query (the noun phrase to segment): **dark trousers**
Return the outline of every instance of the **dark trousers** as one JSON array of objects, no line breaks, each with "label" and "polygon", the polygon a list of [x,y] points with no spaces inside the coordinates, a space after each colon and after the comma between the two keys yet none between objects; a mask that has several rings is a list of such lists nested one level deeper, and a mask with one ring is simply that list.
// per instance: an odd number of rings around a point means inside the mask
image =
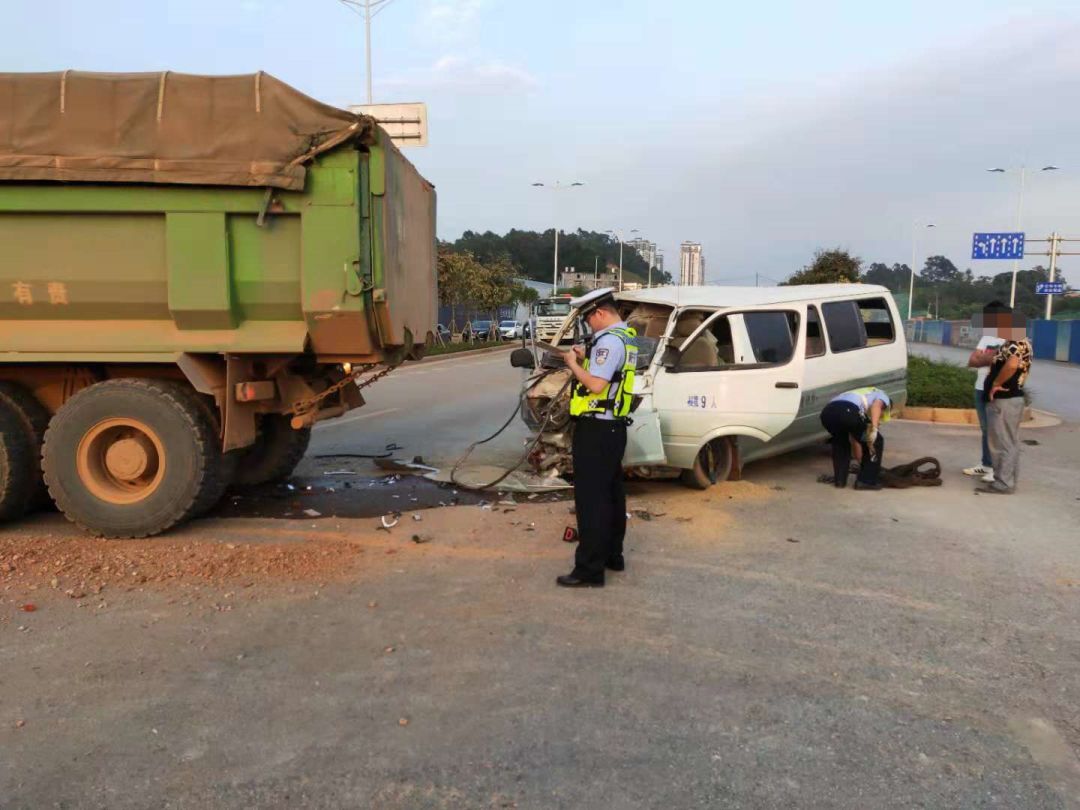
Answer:
[{"label": "dark trousers", "polygon": [[572,451],[574,474],[574,494],[579,536],[573,576],[583,580],[603,581],[607,559],[622,555],[626,526],[626,501],[623,481],[622,460],[626,445],[626,426],[623,422],[601,420],[585,417],[575,421]]},{"label": "dark trousers", "polygon": [[851,455],[850,439],[854,438],[862,446],[862,460],[857,478],[858,482],[866,484],[877,484],[880,472],[884,443],[883,436],[879,433],[875,441],[873,455],[864,439],[864,434],[869,423],[856,405],[846,402],[831,402],[826,405],[821,414],[821,422],[831,437],[835,487],[844,488],[848,483]]}]

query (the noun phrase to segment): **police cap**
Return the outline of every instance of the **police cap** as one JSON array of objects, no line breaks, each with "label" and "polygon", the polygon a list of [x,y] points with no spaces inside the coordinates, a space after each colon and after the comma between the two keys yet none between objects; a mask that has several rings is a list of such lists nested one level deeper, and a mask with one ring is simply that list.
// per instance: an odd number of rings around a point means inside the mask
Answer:
[{"label": "police cap", "polygon": [[614,288],[608,287],[589,292],[585,295],[571,299],[570,303],[572,307],[578,309],[582,317],[587,315],[599,306],[605,303],[614,303]]}]

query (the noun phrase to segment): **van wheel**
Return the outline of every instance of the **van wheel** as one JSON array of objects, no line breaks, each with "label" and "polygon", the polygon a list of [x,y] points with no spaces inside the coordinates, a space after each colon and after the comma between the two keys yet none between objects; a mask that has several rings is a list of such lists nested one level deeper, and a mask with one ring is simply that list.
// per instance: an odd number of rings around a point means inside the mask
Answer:
[{"label": "van wheel", "polygon": [[41,471],[41,448],[51,415],[30,391],[18,384],[0,380],[0,402],[4,403],[15,415],[21,424],[30,449],[25,469],[22,473],[30,483],[26,506],[28,512],[44,507],[51,502]]},{"label": "van wheel", "polygon": [[311,427],[293,430],[288,416],[277,414],[268,414],[261,417],[257,443],[244,450],[235,477],[235,483],[240,486],[252,486],[279,481],[289,477],[306,452],[311,438]]},{"label": "van wheel", "polygon": [[683,470],[679,478],[683,484],[694,489],[705,490],[719,481],[727,480],[731,472],[734,456],[731,440],[725,437],[708,442],[699,452],[691,469]]},{"label": "van wheel", "polygon": [[117,538],[145,537],[161,533],[189,517],[210,490],[217,488],[221,457],[211,424],[193,391],[176,382],[145,379],[117,379],[94,384],[69,399],[52,418],[43,447],[43,468],[51,496],[68,519],[95,535]]},{"label": "van wheel", "polygon": [[32,490],[33,480],[27,476],[27,471],[34,462],[35,455],[24,426],[16,410],[4,400],[0,400],[0,522],[21,517],[26,511]]}]

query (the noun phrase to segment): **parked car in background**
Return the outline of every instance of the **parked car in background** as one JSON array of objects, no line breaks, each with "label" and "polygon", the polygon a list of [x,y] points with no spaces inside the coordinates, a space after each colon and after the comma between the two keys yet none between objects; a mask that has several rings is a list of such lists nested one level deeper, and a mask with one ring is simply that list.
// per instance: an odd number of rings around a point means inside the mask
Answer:
[{"label": "parked car in background", "polygon": [[492,331],[494,322],[491,320],[475,320],[470,323],[469,328],[471,335],[470,340],[481,341],[488,341],[492,336]]},{"label": "parked car in background", "polygon": [[513,340],[521,337],[521,325],[518,321],[512,320],[502,320],[499,325],[499,332],[502,339],[507,340]]}]

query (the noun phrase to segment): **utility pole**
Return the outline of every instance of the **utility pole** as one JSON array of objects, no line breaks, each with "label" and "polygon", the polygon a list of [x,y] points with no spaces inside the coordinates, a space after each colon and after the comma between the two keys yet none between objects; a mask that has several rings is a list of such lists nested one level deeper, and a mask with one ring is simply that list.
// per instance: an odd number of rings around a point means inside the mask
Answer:
[{"label": "utility pole", "polygon": [[365,52],[366,74],[366,105],[373,105],[372,74],[372,18],[395,0],[338,0],[350,10],[362,17],[365,25]]},{"label": "utility pole", "polygon": [[[1054,231],[1050,238],[1049,280],[1052,284],[1055,280],[1056,270],[1056,265],[1060,239],[1059,235]],[[1052,309],[1053,295],[1048,294],[1046,297],[1045,312],[1045,320],[1051,320],[1052,316]]]}]

